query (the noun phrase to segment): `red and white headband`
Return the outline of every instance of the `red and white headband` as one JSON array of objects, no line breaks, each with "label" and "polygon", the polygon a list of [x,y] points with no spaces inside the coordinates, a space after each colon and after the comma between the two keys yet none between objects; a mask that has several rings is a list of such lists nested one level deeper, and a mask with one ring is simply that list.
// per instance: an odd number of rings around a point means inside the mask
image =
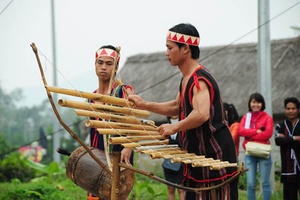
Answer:
[{"label": "red and white headband", "polygon": [[170,31],[169,32],[168,30],[167,39],[171,41],[185,44],[195,46],[199,46],[200,40],[200,38],[198,37],[187,35],[183,34]]},{"label": "red and white headband", "polygon": [[99,58],[97,57],[105,56],[113,58],[115,61],[117,56],[118,56],[117,60],[119,63],[120,58],[120,54],[116,54],[118,53],[114,50],[109,48],[101,48],[97,50],[95,55],[95,59]]}]

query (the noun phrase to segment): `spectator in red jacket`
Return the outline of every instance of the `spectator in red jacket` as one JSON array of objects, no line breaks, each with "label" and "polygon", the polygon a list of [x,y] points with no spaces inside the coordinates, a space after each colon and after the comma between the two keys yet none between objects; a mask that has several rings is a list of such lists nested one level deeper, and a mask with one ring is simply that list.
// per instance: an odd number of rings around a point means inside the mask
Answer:
[{"label": "spectator in red jacket", "polygon": [[[246,142],[253,141],[266,144],[270,144],[270,139],[273,133],[273,121],[272,117],[265,112],[265,101],[263,96],[259,93],[254,93],[250,95],[248,103],[248,107],[249,111],[241,119],[238,131],[239,135],[244,137],[243,148],[245,149]],[[264,200],[269,200],[271,197],[270,172],[271,172],[272,162],[271,156],[267,159],[249,155],[245,155],[245,167],[249,169],[246,173],[247,177],[247,190],[248,200],[256,200],[256,195],[255,193],[256,189],[256,185],[257,165],[259,165],[260,183],[262,187]]]}]

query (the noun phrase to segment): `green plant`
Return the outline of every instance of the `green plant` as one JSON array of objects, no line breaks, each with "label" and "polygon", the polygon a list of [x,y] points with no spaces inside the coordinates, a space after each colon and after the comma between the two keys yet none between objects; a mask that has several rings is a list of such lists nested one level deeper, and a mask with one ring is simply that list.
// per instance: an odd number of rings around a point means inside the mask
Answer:
[{"label": "green plant", "polygon": [[45,174],[47,176],[40,177],[36,179],[46,178],[46,180],[50,183],[54,182],[53,181],[53,177],[57,174],[61,174],[65,172],[65,169],[64,169],[57,164],[56,162],[52,162],[48,165],[46,165],[39,163],[34,162],[28,159],[26,159],[26,163],[29,167],[38,171],[41,173]]},{"label": "green plant", "polygon": [[16,178],[22,181],[22,182],[26,182],[35,177],[36,175],[34,170],[28,166],[26,164],[27,159],[18,152],[13,152],[5,157],[3,160],[0,160],[0,182],[8,182]]},{"label": "green plant", "polygon": [[129,197],[130,200],[141,200],[146,199],[144,200],[151,199],[166,199],[167,197],[167,186],[164,185],[158,182],[151,180],[150,178],[140,174],[136,174],[136,176],[134,186],[132,191]]}]

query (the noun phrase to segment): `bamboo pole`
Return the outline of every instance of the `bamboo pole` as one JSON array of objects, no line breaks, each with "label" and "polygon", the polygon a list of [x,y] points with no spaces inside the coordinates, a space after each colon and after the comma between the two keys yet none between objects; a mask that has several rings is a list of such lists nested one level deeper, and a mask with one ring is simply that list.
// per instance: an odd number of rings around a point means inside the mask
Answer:
[{"label": "bamboo pole", "polygon": [[98,104],[85,102],[81,102],[69,100],[65,100],[62,99],[58,100],[58,104],[63,107],[77,108],[86,110],[95,111],[107,112],[117,114],[123,114],[136,116],[141,117],[147,117],[151,114],[147,111],[143,110],[135,109],[120,107],[105,105]]},{"label": "bamboo pole", "polygon": [[153,131],[135,130],[117,129],[111,129],[99,128],[97,129],[99,133],[99,134],[104,135],[114,135],[131,136],[154,136],[160,135],[158,131]]},{"label": "bamboo pole", "polygon": [[122,106],[126,107],[130,107],[130,104],[128,100],[122,98],[112,97],[112,96],[95,93],[85,92],[82,91],[69,89],[46,85],[45,87],[51,92],[68,95],[72,96],[77,97],[88,99],[95,101],[97,101],[114,105]]},{"label": "bamboo pole", "polygon": [[105,128],[118,129],[135,130],[141,130],[152,131],[156,131],[157,133],[157,129],[153,127],[148,125],[132,124],[128,123],[110,122],[105,121],[91,120],[87,120],[85,124],[87,127],[100,128]]},{"label": "bamboo pole", "polygon": [[147,120],[138,118],[133,116],[125,116],[117,115],[109,113],[105,113],[101,112],[84,110],[80,109],[74,109],[75,113],[79,116],[84,116],[88,117],[99,118],[112,121],[127,123],[136,124],[144,124],[148,125],[149,124],[155,124],[155,122],[151,120]]}]

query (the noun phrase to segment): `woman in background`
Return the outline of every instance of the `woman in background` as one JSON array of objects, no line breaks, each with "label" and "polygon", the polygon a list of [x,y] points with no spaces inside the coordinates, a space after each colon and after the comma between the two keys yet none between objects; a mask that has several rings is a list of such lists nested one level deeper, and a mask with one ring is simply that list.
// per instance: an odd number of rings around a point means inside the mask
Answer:
[{"label": "woman in background", "polygon": [[[243,148],[245,149],[246,142],[253,141],[265,144],[270,144],[270,139],[272,135],[273,131],[273,121],[272,117],[265,112],[265,101],[263,96],[259,93],[254,93],[250,95],[248,103],[248,107],[249,111],[242,117],[238,130],[239,135],[244,137]],[[246,173],[247,179],[247,190],[248,200],[256,200],[256,195],[255,193],[256,189],[256,185],[257,165],[259,165],[260,183],[262,187],[263,193],[263,200],[270,200],[271,196],[270,174],[272,165],[272,161],[271,156],[267,159],[249,155],[245,155],[245,167],[249,169]]]}]

